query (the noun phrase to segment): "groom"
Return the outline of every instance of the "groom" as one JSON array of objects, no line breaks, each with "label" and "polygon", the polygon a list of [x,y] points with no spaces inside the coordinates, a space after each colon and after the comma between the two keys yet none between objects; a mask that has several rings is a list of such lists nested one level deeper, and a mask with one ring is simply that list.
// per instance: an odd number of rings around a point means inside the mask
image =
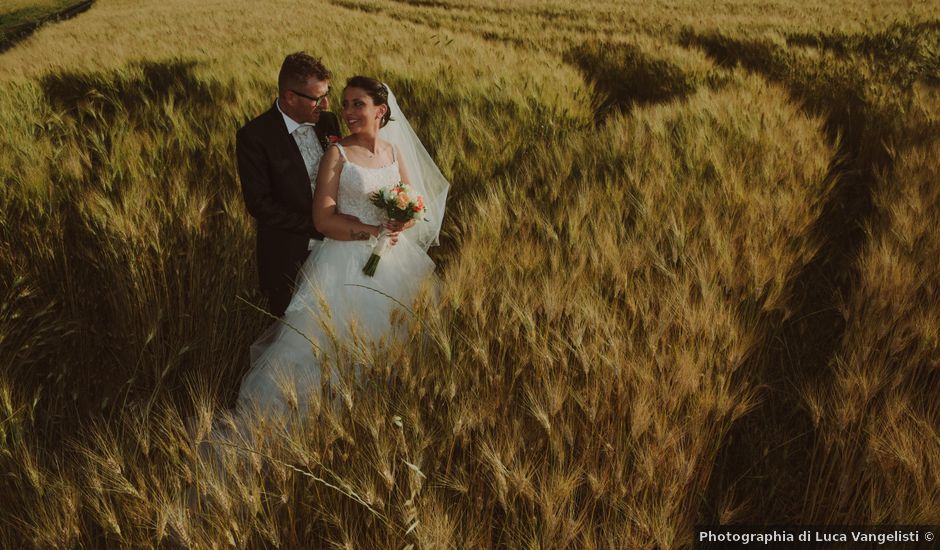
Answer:
[{"label": "groom", "polygon": [[246,207],[256,221],[257,237],[257,259],[260,286],[268,301],[268,309],[272,315],[282,316],[291,299],[295,277],[310,252],[324,236],[315,230],[312,215],[312,198],[319,162],[326,148],[341,137],[337,116],[327,111],[331,72],[318,60],[303,52],[287,55],[281,67],[278,79],[278,98],[269,110],[246,124],[236,133],[236,153],[239,177]]}]

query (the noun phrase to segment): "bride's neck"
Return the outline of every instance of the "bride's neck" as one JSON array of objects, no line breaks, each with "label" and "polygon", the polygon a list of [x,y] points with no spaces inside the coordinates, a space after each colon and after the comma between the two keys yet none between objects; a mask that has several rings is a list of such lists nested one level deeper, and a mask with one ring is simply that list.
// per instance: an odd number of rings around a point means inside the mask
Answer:
[{"label": "bride's neck", "polygon": [[377,152],[378,137],[377,133],[371,133],[363,132],[357,134],[359,145],[365,148],[370,152],[374,154]]}]

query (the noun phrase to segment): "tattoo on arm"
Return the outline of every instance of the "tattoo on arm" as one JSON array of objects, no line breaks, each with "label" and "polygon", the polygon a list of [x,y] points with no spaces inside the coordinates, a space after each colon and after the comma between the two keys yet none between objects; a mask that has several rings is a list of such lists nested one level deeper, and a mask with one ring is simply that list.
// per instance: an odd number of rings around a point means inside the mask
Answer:
[{"label": "tattoo on arm", "polygon": [[365,231],[361,231],[351,230],[351,234],[352,240],[368,240],[371,235]]}]

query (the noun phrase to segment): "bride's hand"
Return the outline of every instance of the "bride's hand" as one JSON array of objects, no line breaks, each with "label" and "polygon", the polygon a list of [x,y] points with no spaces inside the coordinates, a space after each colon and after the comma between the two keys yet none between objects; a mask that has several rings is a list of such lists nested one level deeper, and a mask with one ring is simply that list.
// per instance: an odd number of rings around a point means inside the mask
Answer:
[{"label": "bride's hand", "polygon": [[389,220],[384,223],[382,227],[387,230],[390,238],[389,241],[391,245],[397,244],[400,234],[404,225],[401,221]]},{"label": "bride's hand", "polygon": [[416,222],[414,219],[404,222],[393,220],[388,221],[385,226],[391,230],[399,231],[403,231],[408,229],[414,226]]},{"label": "bride's hand", "polygon": [[384,227],[390,231],[400,232],[409,227],[406,223],[400,221],[394,220],[389,220],[385,222]]}]

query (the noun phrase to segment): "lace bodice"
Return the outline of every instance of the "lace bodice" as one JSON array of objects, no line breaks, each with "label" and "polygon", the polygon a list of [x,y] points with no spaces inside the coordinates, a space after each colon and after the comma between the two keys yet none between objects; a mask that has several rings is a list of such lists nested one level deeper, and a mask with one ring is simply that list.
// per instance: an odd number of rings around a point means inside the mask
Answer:
[{"label": "lace bodice", "polygon": [[377,225],[385,221],[384,215],[379,208],[372,204],[370,198],[371,193],[385,187],[398,183],[400,179],[398,162],[393,153],[393,162],[389,165],[377,168],[364,167],[350,162],[341,144],[335,144],[344,160],[341,172],[337,195],[337,212],[356,216],[363,223]]}]

